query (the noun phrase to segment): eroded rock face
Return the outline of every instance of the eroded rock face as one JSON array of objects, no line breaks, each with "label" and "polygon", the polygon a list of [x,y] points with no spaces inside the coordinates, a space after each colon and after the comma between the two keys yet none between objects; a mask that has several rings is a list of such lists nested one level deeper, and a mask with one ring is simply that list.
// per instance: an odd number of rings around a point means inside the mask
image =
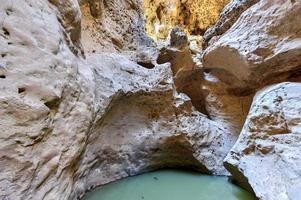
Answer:
[{"label": "eroded rock face", "polygon": [[144,21],[142,5],[142,1],[140,0],[81,0],[82,20],[82,43],[87,54],[103,52],[112,52],[137,51],[135,50],[141,51],[147,47],[154,48],[155,44],[146,34],[144,30]]},{"label": "eroded rock face", "polygon": [[300,29],[301,5],[300,1],[278,0],[274,1],[261,1],[256,4],[244,12],[233,26],[223,35],[219,39],[206,49],[203,59],[205,69],[224,71],[222,72],[228,77],[220,77],[230,79],[232,76],[232,85],[230,90],[234,93],[245,93],[253,90],[261,86],[290,79],[295,77],[301,63],[300,57],[301,51]]},{"label": "eroded rock face", "polygon": [[188,34],[195,35],[202,35],[208,27],[212,26],[217,20],[220,12],[223,8],[230,0],[197,0],[199,1],[191,0],[144,0],[144,7],[146,19],[146,27],[147,33],[155,39],[165,39],[170,31],[174,26],[179,25],[183,27]]},{"label": "eroded rock face", "polygon": [[203,41],[204,39],[203,47],[207,47],[207,46],[209,42],[213,37],[217,37],[221,35],[231,28],[231,26],[235,23],[242,13],[250,7],[260,1],[258,0],[233,0],[228,4],[226,5],[222,11],[218,20],[214,26],[209,28],[204,34]]},{"label": "eroded rock face", "polygon": [[266,200],[296,200],[300,198],[301,184],[301,175],[300,171],[301,157],[301,137],[300,139],[301,123],[300,116],[301,108],[300,104],[301,92],[301,83],[294,83],[287,82],[267,87],[257,92],[239,139],[225,160],[225,165],[234,177],[236,181],[248,189],[252,188],[259,199]]},{"label": "eroded rock face", "polygon": [[67,199],[68,195],[72,189],[72,166],[81,153],[90,123],[93,118],[93,101],[77,72],[78,68],[78,58],[72,53],[67,39],[68,35],[62,34],[67,32],[59,22],[57,16],[58,9],[54,9],[54,5],[46,1],[20,1],[16,2],[6,1],[1,1],[0,6],[2,23],[0,28],[1,74],[0,85],[1,89],[0,106],[1,117],[0,122],[1,129],[0,148],[0,162],[1,168],[0,177],[0,199]]},{"label": "eroded rock face", "polygon": [[[228,175],[222,163],[228,152],[232,148],[226,159],[226,166],[238,182],[246,187],[251,186],[258,197],[264,200],[299,200],[300,195],[299,150],[300,114],[299,103],[301,94],[300,83],[284,83],[268,87],[258,92],[238,142],[233,146],[245,121],[254,92],[260,87],[271,83],[286,80],[300,81],[300,1],[261,1],[246,10],[233,26],[209,47],[204,54],[204,67],[193,59],[191,54],[200,54],[197,48],[192,48],[184,31],[177,29],[171,32],[171,42],[161,53],[158,60],[160,66],[155,63],[157,54],[154,43],[145,33],[142,12],[142,2],[138,0],[114,1],[89,0],[83,1],[70,0],[62,2],[57,0],[28,0],[12,1],[0,0],[0,168],[0,199],[56,200],[78,199],[89,189],[121,178],[164,167],[186,167],[216,175]],[[188,18],[190,24],[186,28],[198,30],[201,22]],[[180,1],[197,9],[196,1]],[[268,175],[264,180],[262,174]]]},{"label": "eroded rock face", "polygon": [[[96,55],[88,59],[95,71],[95,86],[101,103],[91,130],[82,159],[78,164],[75,176],[76,183],[72,197],[84,193],[87,189],[125,177],[147,171],[165,167],[189,167],[206,173],[219,174],[227,174],[222,165],[227,150],[233,145],[233,141],[228,138],[228,131],[193,108],[189,99],[184,95],[180,95],[175,92],[172,85],[172,75],[168,65],[163,66],[149,70],[138,66],[123,57],[110,55]],[[112,64],[115,68],[111,68]]]},{"label": "eroded rock face", "polygon": [[[227,137],[229,131],[193,108],[187,96],[178,94],[174,89],[171,70],[167,64],[150,69],[142,67],[125,56],[101,53],[92,55],[82,51],[79,30],[80,13],[78,2],[68,1],[64,7],[59,1],[29,0],[21,0],[16,3],[2,0],[0,4],[1,25],[0,30],[0,86],[1,90],[0,101],[0,167],[0,199],[50,199],[75,199],[89,189],[127,176],[162,167],[189,167],[205,172],[219,175],[227,173],[221,162],[234,142]],[[136,35],[131,31],[123,44],[127,45],[126,40],[131,41]],[[130,20],[139,18],[125,18],[130,27],[136,24]],[[143,49],[148,43],[140,43]],[[98,17],[102,16],[94,13]]]},{"label": "eroded rock face", "polygon": [[164,46],[160,51],[157,61],[158,64],[169,62],[172,71],[174,83],[177,91],[183,93],[187,95],[191,98],[193,104],[196,108],[198,110],[204,114],[208,115],[205,107],[204,96],[201,87],[203,80],[203,70],[193,61],[191,52],[190,51],[188,38],[184,31],[179,27],[175,27],[177,28],[172,29],[170,33],[168,45]]}]

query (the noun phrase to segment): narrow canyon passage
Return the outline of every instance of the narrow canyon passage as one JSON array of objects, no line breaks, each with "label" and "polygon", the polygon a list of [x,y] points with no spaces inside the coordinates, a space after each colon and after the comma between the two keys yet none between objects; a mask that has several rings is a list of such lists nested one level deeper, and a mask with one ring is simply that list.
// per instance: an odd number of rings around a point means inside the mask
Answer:
[{"label": "narrow canyon passage", "polygon": [[[301,0],[116,0],[0,0],[0,200],[59,200],[93,199],[107,200],[170,199],[237,200],[301,200],[301,117]],[[167,170],[184,168],[189,171]]]}]

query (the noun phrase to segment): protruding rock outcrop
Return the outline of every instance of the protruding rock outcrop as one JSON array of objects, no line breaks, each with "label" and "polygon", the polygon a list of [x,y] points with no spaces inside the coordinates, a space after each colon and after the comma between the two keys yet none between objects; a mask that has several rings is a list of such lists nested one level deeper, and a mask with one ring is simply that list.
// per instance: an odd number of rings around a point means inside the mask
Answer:
[{"label": "protruding rock outcrop", "polygon": [[225,165],[232,175],[235,181],[246,188],[253,190],[259,199],[264,200],[298,200],[301,195],[301,174],[300,170],[301,158],[301,140],[300,136],[301,130],[301,121],[300,117],[301,109],[301,83],[292,83],[287,82],[267,87],[257,92],[239,139],[225,160]]},{"label": "protruding rock outcrop", "polygon": [[188,167],[204,172],[218,175],[227,174],[222,164],[227,152],[234,143],[228,137],[228,130],[219,125],[194,109],[189,99],[184,95],[179,95],[174,91],[172,83],[172,74],[168,65],[157,67],[150,70],[139,66],[124,57],[109,55],[96,55],[87,58],[94,70],[96,98],[99,103],[94,122],[90,130],[82,158],[78,163],[74,178],[76,181],[72,196],[84,193],[87,189],[128,176],[155,169],[166,167]]},{"label": "protruding rock outcrop", "polygon": [[[291,199],[296,200],[300,198],[300,191],[301,175],[297,167],[300,163],[300,140],[298,135],[300,131],[299,111],[300,91],[301,84],[297,83],[280,83],[285,81],[300,81],[301,53],[301,37],[300,33],[301,1],[276,0],[274,1],[260,1],[246,10],[227,32],[211,41],[203,56],[204,71],[208,73],[224,84],[222,88],[230,95],[243,97],[249,95],[263,87],[256,95],[238,140],[225,160],[225,166],[231,173],[235,181],[242,186],[254,192],[260,200],[286,200]],[[269,86],[274,83],[280,84]]]},{"label": "protruding rock outcrop", "polygon": [[207,47],[209,42],[213,37],[217,37],[220,36],[230,29],[233,24],[235,23],[242,13],[250,7],[260,1],[258,0],[232,0],[229,4],[228,3],[222,11],[218,20],[214,26],[209,28],[204,34],[203,40],[204,39],[203,47]]},{"label": "protruding rock outcrop", "polygon": [[[301,0],[262,0],[247,9],[241,4],[257,1],[243,1],[239,4],[230,4],[226,10],[230,7],[244,12],[228,31],[224,32],[237,18],[236,11],[224,12],[228,21],[216,26],[223,34],[210,42],[204,54],[204,66],[197,60],[201,53],[195,44],[191,46],[183,30],[176,28],[171,32],[170,43],[158,54],[155,43],[145,34],[141,0],[67,0],[63,2],[56,0],[32,0],[0,1],[0,195],[0,199],[31,200],[76,199],[92,188],[124,177],[164,167],[186,167],[217,175],[228,174],[222,162],[226,156],[225,165],[239,184],[252,189],[261,200],[299,200],[300,194],[300,124],[300,112],[301,84],[288,82],[265,87],[256,94],[251,110],[248,112],[253,96],[259,88],[272,84],[289,80],[300,81],[301,53],[300,25],[301,19]],[[180,13],[180,22],[188,17],[186,29],[199,33],[202,28],[201,18],[195,19],[190,16],[198,16],[199,1],[181,1],[181,5],[191,6],[191,13]],[[233,146],[243,125],[245,124],[237,143]],[[227,1],[221,0],[222,4],[214,7],[213,12]],[[210,1],[213,6],[220,1]],[[156,15],[162,15],[162,9]]]},{"label": "protruding rock outcrop", "polygon": [[170,33],[168,44],[169,44],[161,49],[157,60],[158,64],[169,62],[173,75],[175,86],[177,91],[183,93],[187,95],[191,98],[193,105],[201,112],[208,115],[205,105],[205,97],[202,90],[202,86],[204,77],[203,71],[199,65],[198,67],[194,61],[193,62],[191,51],[190,51],[188,38],[185,32],[179,27],[175,27]]},{"label": "protruding rock outcrop", "polygon": [[228,92],[245,94],[249,91],[255,90],[264,85],[296,78],[301,65],[300,55],[301,57],[301,37],[300,33],[301,29],[301,1],[279,0],[275,1],[261,1],[245,11],[233,26],[215,42],[206,49],[203,59],[205,69],[224,71],[221,78],[232,79],[232,85]]}]

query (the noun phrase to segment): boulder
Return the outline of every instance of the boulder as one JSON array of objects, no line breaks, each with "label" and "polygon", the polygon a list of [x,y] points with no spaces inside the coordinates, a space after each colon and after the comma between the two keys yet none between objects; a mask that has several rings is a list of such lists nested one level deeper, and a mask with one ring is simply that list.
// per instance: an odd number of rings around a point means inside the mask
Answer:
[{"label": "boulder", "polygon": [[300,199],[301,193],[301,174],[300,170],[301,160],[301,121],[300,117],[301,109],[301,83],[287,82],[269,86],[262,89],[256,93],[248,116],[238,140],[225,159],[225,167],[229,170],[233,177],[235,182],[248,189],[254,192],[260,200],[296,200]]}]

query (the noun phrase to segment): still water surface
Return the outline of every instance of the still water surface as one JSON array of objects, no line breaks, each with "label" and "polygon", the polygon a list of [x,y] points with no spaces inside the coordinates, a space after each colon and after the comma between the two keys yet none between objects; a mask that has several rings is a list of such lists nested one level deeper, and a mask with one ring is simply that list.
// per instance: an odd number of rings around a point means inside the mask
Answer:
[{"label": "still water surface", "polygon": [[128,178],[104,186],[87,193],[83,200],[255,200],[254,196],[239,187],[228,182],[226,177],[218,177],[203,175],[195,172],[175,170],[162,170],[160,171],[152,172]]}]

